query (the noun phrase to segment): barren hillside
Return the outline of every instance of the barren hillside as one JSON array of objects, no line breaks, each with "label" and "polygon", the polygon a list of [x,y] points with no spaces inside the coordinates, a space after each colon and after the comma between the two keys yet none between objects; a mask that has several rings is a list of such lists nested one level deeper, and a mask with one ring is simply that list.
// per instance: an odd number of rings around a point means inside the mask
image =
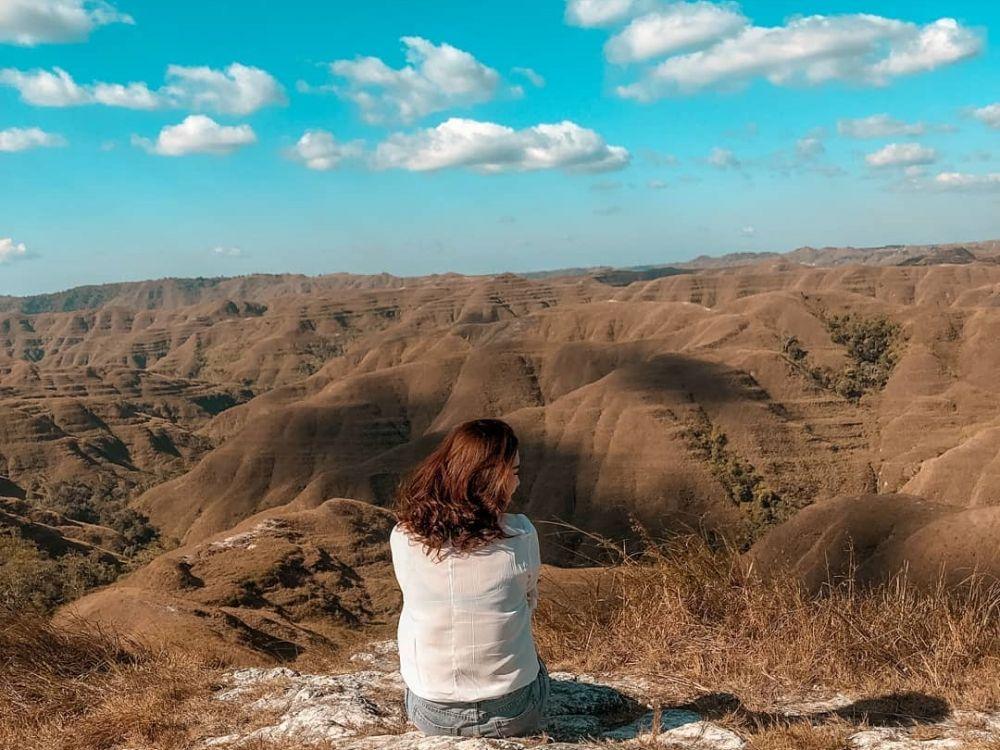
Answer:
[{"label": "barren hillside", "polygon": [[838,495],[904,492],[956,509],[1000,505],[1000,394],[995,375],[1000,356],[1000,267],[993,262],[996,242],[962,247],[801,250],[755,263],[669,272],[599,269],[531,278],[509,274],[494,277],[262,276],[117,284],[6,302],[0,329],[0,456],[8,490],[29,506],[147,539],[145,516],[163,545],[200,543],[271,507],[307,510],[337,496],[385,506],[398,479],[455,422],[476,416],[504,417],[523,439],[523,478],[518,503],[542,524],[547,562],[579,564],[583,537],[544,522],[566,522],[613,537],[631,537],[636,521],[655,535],[687,528],[728,538],[744,548],[802,508]]}]

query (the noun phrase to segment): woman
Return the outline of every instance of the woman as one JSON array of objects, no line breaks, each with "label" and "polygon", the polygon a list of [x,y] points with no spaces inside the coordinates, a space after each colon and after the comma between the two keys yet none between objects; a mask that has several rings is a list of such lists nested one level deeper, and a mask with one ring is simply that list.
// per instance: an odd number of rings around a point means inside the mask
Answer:
[{"label": "woman", "polygon": [[537,603],[537,586],[540,564],[537,533],[525,515],[506,513],[518,484],[518,441],[510,426],[500,420],[482,419],[463,423],[452,430],[438,448],[415,469],[397,492],[396,521],[390,540],[394,570],[405,600],[397,629],[402,676],[406,686],[406,707],[409,718],[426,734],[495,737],[521,736],[536,732],[541,725],[549,690],[549,676],[537,655],[531,631],[531,617]]}]

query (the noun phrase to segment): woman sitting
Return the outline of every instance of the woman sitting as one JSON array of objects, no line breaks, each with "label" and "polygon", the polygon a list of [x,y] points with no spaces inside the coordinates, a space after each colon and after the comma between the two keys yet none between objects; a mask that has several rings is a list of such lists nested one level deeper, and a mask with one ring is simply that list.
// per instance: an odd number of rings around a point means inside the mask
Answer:
[{"label": "woman sitting", "polygon": [[417,467],[399,488],[396,507],[397,524],[390,535],[393,564],[404,602],[397,632],[401,669],[406,688],[406,712],[413,723],[427,734],[493,737],[511,737],[535,733],[542,725],[550,681],[533,642],[531,617],[538,600],[537,588],[540,563],[537,533],[526,515],[506,513],[518,484],[518,441],[510,426],[500,420],[482,419],[464,423],[453,429],[438,448]]}]

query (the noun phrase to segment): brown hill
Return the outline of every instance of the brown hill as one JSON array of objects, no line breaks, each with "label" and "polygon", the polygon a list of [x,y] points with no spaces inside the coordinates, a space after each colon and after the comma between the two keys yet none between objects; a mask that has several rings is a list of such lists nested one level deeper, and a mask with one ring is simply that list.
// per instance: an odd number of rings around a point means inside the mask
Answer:
[{"label": "brown hill", "polygon": [[307,511],[270,511],[255,516],[224,533],[167,553],[108,588],[89,595],[63,610],[59,617],[66,621],[78,616],[123,633],[174,644],[196,643],[207,652],[216,649],[230,658],[249,663],[262,659],[288,661],[313,648],[335,650],[353,630],[364,626],[370,630],[386,624],[402,603],[393,579],[387,541],[393,521],[390,514],[368,504],[336,498]]},{"label": "brown hill", "polygon": [[953,586],[975,577],[1000,583],[1000,558],[997,554],[997,541],[1000,537],[1000,506],[964,509],[929,502],[914,496],[892,494],[849,496],[817,503],[803,510],[788,522],[772,530],[755,545],[748,557],[755,569],[766,578],[794,575],[813,591],[826,583],[851,578],[863,584],[884,583],[901,574],[914,584],[924,587],[934,587],[940,579]]},{"label": "brown hill", "polygon": [[[0,336],[8,358],[0,361],[0,410],[7,410],[0,441],[7,472],[33,505],[107,525],[93,508],[110,503],[146,512],[165,535],[193,544],[264,510],[286,504],[305,510],[337,495],[385,505],[399,476],[455,422],[481,414],[509,418],[525,440],[521,507],[541,520],[565,520],[602,533],[629,535],[633,517],[655,532],[695,526],[728,535],[745,544],[813,501],[847,493],[906,491],[952,506],[997,505],[995,474],[1000,404],[996,383],[1000,266],[979,261],[961,264],[803,266],[784,259],[665,276],[655,273],[597,277],[437,276],[422,278],[261,276],[211,280],[146,282],[12,304]],[[567,536],[546,540],[547,560],[569,562],[579,539]],[[966,247],[978,259],[992,252],[990,242]]]},{"label": "brown hill", "polygon": [[[1000,405],[990,374],[1000,353],[984,343],[1000,323],[993,302],[1000,291],[1000,267],[974,264],[964,266],[807,268],[788,266],[724,269],[666,277],[603,290],[588,280],[534,282],[506,277],[465,283],[460,296],[443,289],[428,291],[377,336],[360,341],[308,379],[273,390],[216,417],[205,431],[221,444],[187,474],[147,491],[137,503],[168,534],[197,541],[259,510],[291,502],[307,508],[334,494],[385,504],[397,477],[453,423],[476,415],[502,416],[513,423],[525,440],[521,506],[538,518],[567,520],[608,533],[626,533],[631,512],[654,530],[700,525],[737,534],[752,533],[817,499],[847,492],[899,490],[912,481],[925,481],[930,498],[953,505],[995,504],[985,465],[962,462],[960,446],[988,448]],[[857,343],[875,330],[885,320],[891,335],[882,364],[860,363]],[[953,459],[967,478],[945,490]]]},{"label": "brown hill", "polygon": [[1000,239],[980,242],[915,245],[900,244],[871,247],[801,247],[786,253],[762,252],[742,252],[716,256],[700,256],[686,263],[678,264],[679,268],[715,268],[746,265],[767,261],[780,260],[813,266],[870,265],[880,266],[909,265],[962,264],[977,261],[992,262],[1000,257]]}]

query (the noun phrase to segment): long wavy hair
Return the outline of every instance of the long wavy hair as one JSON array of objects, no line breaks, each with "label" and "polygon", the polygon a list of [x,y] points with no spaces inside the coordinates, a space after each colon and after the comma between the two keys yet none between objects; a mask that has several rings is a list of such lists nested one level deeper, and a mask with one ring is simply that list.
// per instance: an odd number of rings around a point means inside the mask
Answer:
[{"label": "long wavy hair", "polygon": [[422,542],[429,553],[440,557],[445,549],[461,552],[470,552],[506,535],[499,524],[511,501],[508,485],[518,450],[518,439],[507,423],[494,419],[479,419],[463,423],[453,428],[440,445],[403,480],[396,492],[395,515],[401,527]]}]

